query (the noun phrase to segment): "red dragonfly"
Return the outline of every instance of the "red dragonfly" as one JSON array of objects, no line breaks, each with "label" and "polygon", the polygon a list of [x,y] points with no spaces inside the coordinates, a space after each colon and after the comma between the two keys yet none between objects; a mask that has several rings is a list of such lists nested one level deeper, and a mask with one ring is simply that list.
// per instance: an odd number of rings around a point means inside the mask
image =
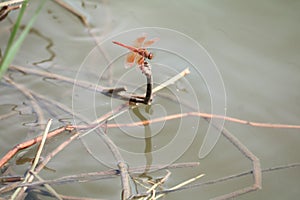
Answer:
[{"label": "red dragonfly", "polygon": [[146,40],[146,36],[143,35],[135,40],[133,46],[126,45],[122,43],[116,41],[112,41],[113,43],[126,48],[130,50],[131,52],[127,55],[125,66],[128,67],[132,67],[136,63],[140,66],[144,64],[145,59],[149,59],[150,61],[153,57],[153,55],[152,53],[147,51],[145,48],[151,45],[160,39],[158,38],[154,38],[150,40],[144,41]]}]

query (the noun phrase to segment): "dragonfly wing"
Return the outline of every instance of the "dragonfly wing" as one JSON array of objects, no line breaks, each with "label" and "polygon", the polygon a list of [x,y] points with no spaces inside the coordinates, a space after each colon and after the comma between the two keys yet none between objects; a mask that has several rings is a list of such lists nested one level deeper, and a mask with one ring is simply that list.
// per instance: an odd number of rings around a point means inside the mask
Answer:
[{"label": "dragonfly wing", "polygon": [[146,38],[146,36],[144,35],[138,38],[134,41],[134,47],[137,47],[138,48],[142,46]]},{"label": "dragonfly wing", "polygon": [[145,41],[143,45],[143,47],[147,47],[151,45],[159,40],[159,38],[153,38],[153,39]]},{"label": "dragonfly wing", "polygon": [[137,54],[133,52],[130,52],[127,57],[125,62],[125,66],[128,67],[132,67],[135,63],[135,59],[136,61]]}]

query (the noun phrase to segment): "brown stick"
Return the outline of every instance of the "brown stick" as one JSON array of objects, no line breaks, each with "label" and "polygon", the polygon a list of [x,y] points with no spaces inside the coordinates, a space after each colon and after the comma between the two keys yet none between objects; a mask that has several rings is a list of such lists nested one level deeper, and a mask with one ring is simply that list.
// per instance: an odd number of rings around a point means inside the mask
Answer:
[{"label": "brown stick", "polygon": [[106,92],[112,88],[107,88],[84,81],[75,80],[72,78],[71,78],[57,74],[52,73],[44,71],[34,69],[30,68],[26,68],[21,66],[15,66],[17,65],[12,66],[12,64],[9,69],[19,71],[23,73],[27,73],[35,75],[53,79],[61,80],[61,81],[76,85],[86,89],[91,90],[97,92]]},{"label": "brown stick", "polygon": [[[45,158],[37,167],[35,171],[37,172],[37,173],[41,171],[53,157],[68,145],[79,136],[80,133],[79,132],[75,132],[73,135],[61,144],[53,151],[48,155]],[[73,128],[72,131],[74,130]]]},{"label": "brown stick", "polygon": [[[214,198],[215,199],[219,200],[230,199],[234,198],[243,194],[251,192],[261,188],[261,181],[262,175],[261,177],[262,171],[260,165],[259,159],[250,151],[249,151],[245,145],[244,145],[234,136],[227,130],[226,129],[215,126],[217,128],[221,131],[222,131],[223,136],[229,140],[244,156],[252,161],[253,168],[252,173],[254,178],[254,182],[252,186],[246,187],[236,191]],[[170,192],[181,190],[185,188],[191,188],[191,186],[186,186],[188,187],[183,187],[178,189],[172,190],[170,189],[165,192],[162,192],[158,191],[157,194],[165,193]],[[135,198],[145,196],[148,194],[139,194],[134,196]],[[201,183],[197,185],[201,185],[203,183]],[[225,178],[228,179],[228,177]]]},{"label": "brown stick", "polygon": [[107,134],[101,131],[101,132],[98,133],[103,139],[108,147],[111,151],[113,155],[117,162],[117,165],[120,171],[121,180],[122,186],[122,200],[126,200],[131,196],[130,177],[128,170],[128,166],[124,159],[123,158],[118,148],[115,144],[107,135]]},{"label": "brown stick", "polygon": [[[14,70],[19,71],[25,73],[29,73],[31,74],[49,78],[64,81],[64,82],[79,86],[79,87],[90,90],[92,91],[101,93],[107,96],[117,98],[126,101],[130,101],[131,97],[132,96],[127,95],[123,95],[119,93],[126,90],[127,89],[123,87],[119,88],[110,88],[104,87],[91,83],[84,81],[79,80],[75,80],[71,78],[57,74],[51,73],[44,71],[33,69],[27,68],[20,66],[10,66],[10,70]],[[144,100],[143,98],[142,103]]]},{"label": "brown stick", "polygon": [[64,1],[60,0],[55,0],[55,2],[73,14],[80,19],[80,20],[84,25],[84,26],[88,27],[89,26],[86,16],[83,15],[78,11],[70,5]]},{"label": "brown stick", "polygon": [[[118,166],[121,173],[122,184],[123,188],[123,199],[126,199],[131,195],[129,181],[129,175],[128,171],[127,166],[123,160],[117,148],[114,144],[105,134],[101,134],[104,139],[112,151],[118,163]],[[49,156],[41,163],[37,169],[37,171],[41,170],[46,164],[57,152],[61,150],[68,144],[77,137],[77,133],[75,138],[75,136],[72,137],[62,145],[58,147],[56,153],[55,151],[51,157],[49,157]],[[98,119],[96,123],[100,123],[109,118],[116,113],[109,112],[109,113],[101,117],[100,122]],[[7,162],[18,150],[20,148],[15,148],[17,149],[13,149],[12,154],[9,155],[11,156],[5,156],[4,158],[8,159],[7,161],[3,160],[3,162]],[[75,126],[68,126],[68,129],[75,129]],[[125,106],[127,106],[127,104],[123,105],[120,109],[121,109]]]},{"label": "brown stick", "polygon": [[[184,186],[179,188],[173,189],[166,189],[161,191],[157,191],[157,194],[166,194],[168,193],[181,191],[194,188],[199,188],[201,187],[210,185],[223,182],[234,179],[249,175],[253,174],[253,170],[248,171],[244,172],[241,173],[228,176],[213,180],[212,180],[205,182],[196,183],[189,185]],[[292,163],[292,164],[277,166],[269,168],[263,169],[262,171],[263,173],[270,172],[278,170],[287,169],[296,167],[300,167],[300,163]],[[140,193],[133,196],[135,198],[139,198],[144,197],[148,194],[144,193]]]},{"label": "brown stick", "polygon": [[[259,160],[247,147],[243,144],[233,135],[226,129],[223,127],[218,126],[214,124],[212,125],[220,131],[221,131],[222,135],[230,141],[247,159],[251,160],[252,163],[253,173],[254,182],[252,186],[246,187],[218,197],[214,198],[215,199],[221,200],[234,198],[243,194],[251,192],[256,190],[261,189],[262,173]],[[133,197],[137,197],[136,195]]]},{"label": "brown stick", "polygon": [[[34,138],[16,145],[11,150],[6,153],[4,157],[1,158],[0,163],[0,168],[12,158],[16,153],[33,145],[39,143],[42,139],[42,135],[41,135]],[[49,133],[47,136],[47,138],[50,138],[63,132],[68,129],[67,125],[66,127],[61,127],[57,129],[50,132]]]},{"label": "brown stick", "polygon": [[[0,190],[0,194],[6,192],[10,191],[18,187],[24,186],[29,187],[33,187],[40,186],[46,184],[52,185],[56,185],[75,182],[82,182],[93,181],[110,178],[114,178],[120,175],[120,171],[115,169],[111,169],[111,170],[96,172],[92,172],[73,175],[66,176],[58,178],[53,180],[49,180],[37,181],[29,183],[20,183],[16,184],[12,187],[8,187],[4,192],[2,188]],[[168,165],[157,165],[149,166],[150,170],[152,171],[164,169],[177,169],[182,168],[195,167],[199,166],[199,162],[188,162],[186,163],[176,163]],[[132,174],[138,174],[143,173],[146,166],[139,166],[141,167],[137,167],[131,168],[127,171]]]},{"label": "brown stick", "polygon": [[[23,183],[28,183],[33,181],[34,177],[30,172],[36,172],[35,170],[37,165],[38,165],[42,151],[44,148],[44,147],[50,127],[52,123],[52,119],[51,118],[48,122],[46,127],[42,136],[42,139],[40,143],[34,159],[30,168],[29,171],[26,172],[25,177],[23,181]],[[11,199],[21,199],[21,197],[23,197],[25,192],[27,189],[27,187],[18,187],[14,192],[11,197]],[[36,174],[38,174],[37,172]]]},{"label": "brown stick", "polygon": [[222,200],[236,197],[246,193],[261,189],[262,185],[262,171],[260,166],[260,162],[258,158],[243,144],[233,135],[226,129],[221,127],[214,126],[217,128],[221,131],[223,136],[229,140],[243,155],[250,160],[251,160],[253,169],[253,174],[254,182],[252,186],[248,187],[220,196],[215,198],[215,199]]},{"label": "brown stick", "polygon": [[161,122],[186,117],[192,116],[201,117],[206,119],[210,119],[214,118],[217,119],[221,119],[232,122],[256,127],[273,128],[283,128],[296,129],[300,129],[300,125],[277,124],[268,123],[264,123],[254,122],[243,120],[236,118],[219,115],[209,114],[210,113],[192,112],[188,112],[186,113],[182,113],[170,115],[163,117],[156,118],[149,120],[142,121],[125,124],[107,124],[108,129],[109,128],[124,127],[131,127],[148,125],[148,124]]},{"label": "brown stick", "polygon": [[[36,167],[35,172],[40,172],[51,159],[58,153],[68,145],[80,135],[79,131],[78,133],[77,131],[75,134],[71,136],[68,140],[65,141],[60,145],[46,157],[45,158],[40,164]],[[22,184],[12,184],[5,187],[0,188],[0,194],[3,193],[13,190],[18,187],[23,186]],[[74,131],[73,130],[75,129],[70,128],[66,128],[66,130]],[[48,135],[49,136],[50,132]]]}]

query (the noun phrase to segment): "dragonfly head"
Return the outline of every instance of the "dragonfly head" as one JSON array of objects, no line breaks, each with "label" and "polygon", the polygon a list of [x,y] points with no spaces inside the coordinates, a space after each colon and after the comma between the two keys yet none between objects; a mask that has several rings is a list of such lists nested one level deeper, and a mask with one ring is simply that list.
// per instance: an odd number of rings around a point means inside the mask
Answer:
[{"label": "dragonfly head", "polygon": [[150,61],[153,57],[153,54],[150,52],[147,57]]}]

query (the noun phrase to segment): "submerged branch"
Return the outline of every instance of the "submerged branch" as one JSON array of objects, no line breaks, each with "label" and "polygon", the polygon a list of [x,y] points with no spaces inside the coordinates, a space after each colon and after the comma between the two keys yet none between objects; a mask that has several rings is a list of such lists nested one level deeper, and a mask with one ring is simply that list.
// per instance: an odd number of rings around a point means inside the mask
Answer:
[{"label": "submerged branch", "polygon": [[43,124],[45,120],[44,115],[44,113],[42,109],[36,100],[31,93],[31,91],[23,85],[17,83],[13,81],[13,80],[6,76],[4,76],[5,81],[17,89],[29,99],[33,109],[36,114],[37,118],[37,123],[40,125],[41,129],[44,129],[44,124]]}]

